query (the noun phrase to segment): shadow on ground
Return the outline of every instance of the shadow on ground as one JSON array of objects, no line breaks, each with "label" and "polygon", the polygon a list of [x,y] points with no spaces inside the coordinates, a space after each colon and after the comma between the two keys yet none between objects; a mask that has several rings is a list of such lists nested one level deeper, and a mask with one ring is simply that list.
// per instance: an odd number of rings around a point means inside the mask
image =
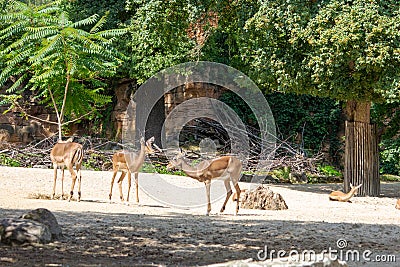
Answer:
[{"label": "shadow on ground", "polygon": [[[321,194],[325,194],[327,195],[333,191],[338,190],[343,191],[343,184],[338,184],[274,184],[273,186],[281,187],[300,191]],[[386,183],[381,182],[381,197],[400,198],[400,182],[384,182]]]},{"label": "shadow on ground", "polygon": [[[162,216],[130,214],[115,214],[91,212],[78,213],[72,212],[55,212],[56,217],[63,229],[64,239],[59,242],[45,245],[18,247],[0,246],[0,266],[147,266],[160,264],[189,266],[202,265],[250,258],[257,259],[257,253],[267,245],[268,252],[282,250],[288,253],[292,250],[314,250],[318,253],[325,249],[338,249],[337,240],[341,238],[347,240],[347,249],[370,250],[374,253],[396,254],[399,261],[400,241],[400,225],[378,225],[292,221],[272,220],[244,219],[227,215],[223,216],[198,216],[176,213],[171,213]],[[0,209],[0,218],[20,216],[24,211],[4,209]]]}]

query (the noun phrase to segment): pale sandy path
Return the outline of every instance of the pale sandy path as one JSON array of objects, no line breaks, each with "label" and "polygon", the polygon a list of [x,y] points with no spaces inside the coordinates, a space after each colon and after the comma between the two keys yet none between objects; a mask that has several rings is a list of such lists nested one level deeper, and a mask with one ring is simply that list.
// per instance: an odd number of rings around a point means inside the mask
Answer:
[{"label": "pale sandy path", "polygon": [[[205,206],[195,206],[205,200],[204,186],[196,181],[186,177],[140,174],[140,197],[141,205],[134,204],[134,188],[131,193],[131,206],[119,204],[117,184],[114,186],[113,204],[108,203],[109,184],[112,172],[103,172],[83,171],[82,194],[82,202],[75,202],[28,199],[30,193],[51,194],[53,170],[12,168],[0,167],[0,218],[20,216],[26,210],[44,207],[54,212],[64,231],[65,239],[50,245],[36,247],[14,248],[0,246],[0,266],[7,265],[24,266],[56,264],[52,266],[124,266],[157,264],[174,265],[202,265],[236,259],[257,258],[257,252],[266,246],[271,250],[314,250],[318,252],[328,248],[337,249],[336,241],[342,237],[349,243],[345,250],[372,251],[371,257],[382,255],[394,255],[398,262],[385,264],[350,261],[349,266],[400,266],[400,211],[394,209],[395,197],[400,198],[400,183],[382,184],[382,191],[385,197],[377,198],[354,198],[353,203],[328,202],[327,194],[332,190],[340,189],[340,185],[271,185],[272,190],[281,194],[290,208],[285,211],[270,211],[240,210],[239,216],[233,216],[234,205],[230,202],[224,215],[216,215],[222,204],[220,199],[212,204],[212,216],[204,217]],[[214,198],[223,197],[224,191],[223,183],[218,181],[211,187]],[[69,193],[70,177],[66,171],[65,191]],[[185,209],[170,207],[167,203],[177,206],[190,206]],[[56,192],[60,193],[60,178]],[[250,184],[241,184],[241,188],[247,188]],[[127,187],[124,183],[124,195]],[[143,190],[151,195],[146,195]]]}]

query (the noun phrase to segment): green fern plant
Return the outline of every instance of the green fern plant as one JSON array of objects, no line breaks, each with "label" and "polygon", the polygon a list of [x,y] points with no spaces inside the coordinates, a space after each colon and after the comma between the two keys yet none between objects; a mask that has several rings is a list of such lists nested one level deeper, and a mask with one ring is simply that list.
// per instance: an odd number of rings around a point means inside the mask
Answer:
[{"label": "green fern plant", "polygon": [[[107,18],[94,15],[76,22],[69,21],[68,13],[59,8],[60,1],[54,2],[40,6],[36,6],[17,1],[10,0],[0,15],[0,40],[3,44],[0,48],[0,61],[5,65],[0,74],[0,87],[11,83],[1,101],[11,103],[10,109],[16,108],[27,116],[33,117],[26,113],[21,95],[27,90],[33,91],[36,100],[53,107],[57,115],[57,122],[52,122],[58,125],[60,140],[62,126],[90,114],[111,101],[111,97],[103,94],[105,84],[103,80],[114,75],[124,56],[114,49],[112,45],[115,38],[126,33],[125,29],[100,30]],[[83,30],[90,25],[94,25],[89,31]]]}]

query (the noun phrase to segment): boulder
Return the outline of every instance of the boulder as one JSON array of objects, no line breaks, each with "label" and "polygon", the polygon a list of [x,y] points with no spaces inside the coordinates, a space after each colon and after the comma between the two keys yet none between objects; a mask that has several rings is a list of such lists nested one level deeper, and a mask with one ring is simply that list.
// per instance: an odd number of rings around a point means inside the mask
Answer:
[{"label": "boulder", "polygon": [[45,244],[58,239],[62,238],[62,231],[54,215],[48,209],[39,208],[22,215],[19,219],[11,218],[7,218],[0,220],[0,242],[5,244],[14,245],[19,245],[29,243],[38,243]]},{"label": "boulder", "polygon": [[33,210],[21,216],[22,219],[26,219],[35,221],[41,223],[45,225],[49,228],[51,234],[52,240],[57,240],[61,238],[62,238],[62,230],[58,223],[56,217],[48,210],[43,208],[39,208],[34,210]]},{"label": "boulder", "polygon": [[241,203],[241,208],[248,209],[274,210],[284,210],[289,209],[285,201],[281,195],[277,193],[275,193],[267,187],[261,185],[253,190],[245,192],[242,198]]},{"label": "boulder", "polygon": [[17,219],[7,218],[0,221],[0,242],[11,245],[19,245],[27,243],[39,243],[43,244],[51,242],[51,234],[49,228],[45,225],[41,223],[35,221],[23,219]]}]

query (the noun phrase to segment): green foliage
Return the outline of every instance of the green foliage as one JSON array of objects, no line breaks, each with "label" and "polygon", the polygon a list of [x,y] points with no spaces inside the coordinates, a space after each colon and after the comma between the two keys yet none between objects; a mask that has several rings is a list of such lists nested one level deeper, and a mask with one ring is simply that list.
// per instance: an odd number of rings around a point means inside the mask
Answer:
[{"label": "green foliage", "polygon": [[[66,0],[62,0],[61,8],[69,14],[72,21],[79,21],[96,14],[107,17],[107,19],[102,21],[102,25],[101,29],[106,30],[127,27],[130,23],[130,19],[134,11],[130,12],[125,9],[126,1],[122,0],[104,0],[96,1],[95,5],[93,1],[87,0],[74,1]],[[117,50],[126,55],[132,55],[132,50],[129,44],[130,36],[126,34],[118,37],[113,43]],[[117,72],[112,78],[119,77],[125,78],[129,76],[130,70],[130,58],[128,57],[117,70]],[[84,29],[89,31],[90,27],[84,27]]]},{"label": "green foliage", "polygon": [[[8,43],[0,52],[0,61],[5,62],[6,66],[0,74],[0,87],[13,80],[13,84],[7,88],[8,95],[20,95],[29,90],[33,91],[33,99],[42,103],[48,103],[60,114],[59,123],[63,122],[64,116],[76,118],[95,111],[111,101],[111,97],[102,94],[105,84],[103,79],[114,75],[118,66],[122,63],[122,56],[111,46],[115,38],[125,33],[125,29],[112,29],[99,31],[105,19],[95,15],[74,22],[69,19],[69,14],[59,8],[59,1],[40,6],[35,6],[16,1],[9,1],[9,5],[0,15],[0,40]],[[88,31],[81,29],[90,25],[94,25]]]},{"label": "green foliage", "polygon": [[304,93],[343,100],[379,101],[383,99],[398,100],[400,89],[400,74],[398,70],[400,66],[400,32],[398,28],[400,21],[400,16],[399,12],[400,2],[394,0],[390,1],[366,1],[362,0],[346,1],[333,0],[325,1],[274,0],[261,2],[258,12],[246,22],[246,34],[241,37],[241,53],[243,58],[250,67],[249,76],[268,90],[300,93]]},{"label": "green foliage", "polygon": [[337,134],[340,124],[343,123],[341,119],[341,106],[340,102],[325,98],[321,98],[304,95],[274,93],[266,96],[275,120],[279,134],[279,139],[286,140],[299,144],[304,149],[316,152],[321,149],[324,143],[329,144],[329,153],[336,160],[338,160],[337,155],[338,150],[341,143]]},{"label": "green foliage", "polygon": [[18,160],[6,155],[2,154],[0,154],[0,165],[2,166],[19,167],[21,166],[21,164]]},{"label": "green foliage", "polygon": [[186,30],[189,26],[190,6],[187,2],[182,0],[164,1],[141,1],[131,1],[127,8],[137,8],[132,20],[130,29],[131,37],[132,57],[131,76],[137,79],[139,83],[143,83],[147,79],[159,71],[167,67],[186,61],[188,53],[193,45],[188,36]]},{"label": "green foliage", "polygon": [[186,176],[186,175],[183,171],[179,170],[176,170],[170,171],[166,169],[166,166],[159,164],[152,164],[145,162],[142,166],[140,170],[140,172],[149,173],[153,173],[166,174],[173,175]]},{"label": "green foliage", "polygon": [[393,140],[389,139],[381,142],[380,163],[380,173],[383,174],[389,174],[400,175],[400,139],[396,138],[398,139]]},{"label": "green foliage", "polygon": [[330,177],[330,176],[334,176],[341,177],[342,176],[341,172],[340,172],[333,167],[334,166],[328,165],[321,165],[319,166],[318,167],[318,171],[322,173],[324,175]]},{"label": "green foliage", "polygon": [[[61,5],[62,9],[66,11],[71,14],[71,18],[75,21],[79,21],[96,14],[103,16],[109,13],[106,20],[103,25],[102,29],[114,29],[119,27],[123,24],[128,23],[130,18],[130,14],[125,9],[126,2],[122,0],[98,0],[94,5],[93,1],[87,0],[74,1],[64,0]],[[88,31],[91,28],[87,28]]]},{"label": "green foliage", "polygon": [[90,170],[100,171],[102,170],[101,167],[102,164],[98,164],[102,162],[107,162],[108,160],[106,156],[102,154],[95,153],[91,153],[91,154],[83,160],[82,164],[85,169]]},{"label": "green foliage", "polygon": [[281,182],[287,183],[290,182],[291,175],[291,171],[289,167],[285,167],[283,168],[274,170],[271,172],[271,176],[276,180],[278,180]]},{"label": "green foliage", "polygon": [[400,176],[393,175],[387,174],[383,174],[385,175],[381,175],[380,178],[381,181],[394,182],[400,182]]},{"label": "green foliage", "polygon": [[400,111],[398,103],[377,103],[372,106],[371,115],[373,120],[377,124],[377,128],[380,129],[380,138],[381,140],[379,145],[380,149],[380,174],[389,174],[400,175],[400,140],[399,136],[400,128]]}]

